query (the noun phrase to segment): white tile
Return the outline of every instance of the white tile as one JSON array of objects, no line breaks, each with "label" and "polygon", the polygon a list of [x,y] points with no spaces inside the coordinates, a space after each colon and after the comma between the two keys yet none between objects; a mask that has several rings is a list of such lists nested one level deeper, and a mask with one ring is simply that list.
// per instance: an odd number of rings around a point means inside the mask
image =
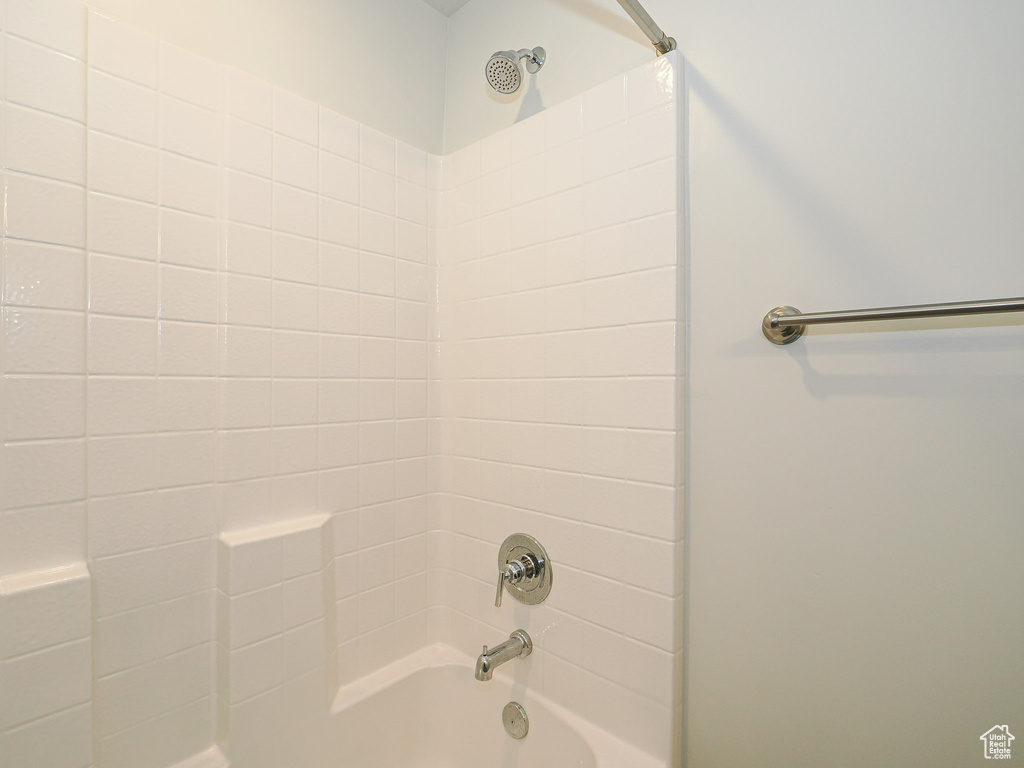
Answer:
[{"label": "white tile", "polygon": [[283,593],[281,583],[274,586],[231,597],[228,601],[229,625],[229,636],[222,639],[230,650],[238,649],[282,633],[284,627],[283,620]]},{"label": "white tile", "polygon": [[396,192],[394,176],[363,166],[360,170],[360,193],[359,200],[362,207],[391,216],[395,214],[395,198]]},{"label": "white tile", "polygon": [[402,180],[399,180],[396,185],[395,192],[396,203],[395,208],[398,217],[405,220],[421,225],[427,225],[428,209],[428,197],[426,187]]},{"label": "white tile", "polygon": [[194,105],[183,100],[162,95],[160,99],[160,144],[161,148],[198,160],[216,164],[219,160],[220,134],[219,129],[220,122],[217,113]]},{"label": "white tile", "polygon": [[93,313],[155,318],[157,309],[157,275],[156,266],[153,262],[96,254],[91,254],[89,258],[89,307]]},{"label": "white tile", "polygon": [[633,480],[674,486],[678,480],[676,470],[676,454],[677,448],[675,431],[648,431],[630,430],[628,438],[628,477]]},{"label": "white tile", "polygon": [[85,184],[85,130],[79,123],[44,113],[9,105],[6,110],[7,168],[14,170],[80,185]]},{"label": "white tile", "polygon": [[[70,563],[85,561],[86,523],[85,503],[75,503],[67,503],[7,512],[4,518],[4,537],[0,544],[0,555],[9,571],[13,573],[65,568]],[[72,471],[78,473],[80,468],[73,464]]]},{"label": "white tile", "polygon": [[9,33],[28,39],[79,59],[84,59],[86,52],[86,8],[73,0],[8,0],[6,28]]},{"label": "white tile", "polygon": [[314,378],[318,371],[318,338],[315,333],[275,330],[273,334],[273,375],[294,378]]},{"label": "white tile", "polygon": [[215,166],[166,152],[160,152],[160,201],[162,205],[193,213],[217,217],[219,209],[218,171]]},{"label": "white tile", "polygon": [[675,105],[671,103],[631,118],[627,123],[629,166],[634,167],[675,156],[677,148],[676,113]]},{"label": "white tile", "polygon": [[220,67],[209,60],[165,42],[161,42],[159,54],[160,72],[160,88],[162,92],[214,111],[218,110],[220,105]]},{"label": "white tile", "polygon": [[415,223],[399,220],[395,226],[395,255],[400,258],[425,264],[428,259],[428,231],[426,227]]},{"label": "white tile", "polygon": [[159,457],[155,436],[144,435],[115,437],[91,438],[89,442],[89,488],[91,496],[131,493],[156,488],[159,469]]},{"label": "white tile", "polygon": [[318,189],[318,153],[316,147],[276,133],[273,140],[273,178],[277,181],[315,193]]},{"label": "white tile", "polygon": [[319,620],[289,631],[284,635],[284,650],[285,678],[288,679],[313,668],[327,657],[326,638],[326,630],[323,620]]},{"label": "white tile", "polygon": [[279,183],[275,183],[273,189],[274,196],[273,207],[273,224],[275,229],[285,232],[309,238],[316,238],[318,234],[318,216],[317,195]]},{"label": "white tile", "polygon": [[319,419],[322,428],[327,424],[335,422],[345,422],[356,421],[359,417],[358,382],[347,380],[322,380],[319,384]]},{"label": "white tile", "polygon": [[270,327],[272,319],[272,288],[270,279],[241,275],[227,274],[222,277],[223,285],[223,322],[231,324]]},{"label": "white tile", "polygon": [[269,130],[236,118],[225,119],[226,143],[226,152],[225,159],[228,168],[268,178],[272,177],[273,165],[273,133]]},{"label": "white tile", "polygon": [[[316,527],[287,534],[283,540],[283,563],[285,580],[309,574],[316,574],[303,582],[309,591],[320,596],[319,604],[320,616],[323,612],[322,593],[322,576],[319,572],[322,566],[322,527]],[[316,580],[320,582],[320,590],[315,585]]]},{"label": "white tile", "polygon": [[300,517],[316,513],[318,506],[317,496],[318,492],[317,476],[315,472],[272,477],[271,485],[271,507],[274,513],[280,517]]},{"label": "white tile", "polygon": [[317,105],[310,101],[279,88],[274,88],[274,131],[317,147],[319,139],[319,109]]},{"label": "white tile", "polygon": [[125,765],[142,765],[152,760],[160,765],[176,765],[195,755],[205,751],[212,740],[210,721],[211,702],[208,697],[203,697],[190,704],[168,712],[132,728],[128,728],[112,736],[101,739],[96,743],[96,764]]},{"label": "white tile", "polygon": [[91,68],[89,72],[88,123],[90,129],[153,146],[158,144],[158,97],[156,91]]},{"label": "white tile", "polygon": [[85,64],[81,61],[16,37],[10,37],[7,41],[7,101],[34,108],[80,122],[85,122],[85,85],[86,71]]},{"label": "white tile", "polygon": [[395,174],[395,160],[396,144],[394,139],[382,133],[361,124],[359,128],[360,152],[360,164],[391,175]]},{"label": "white tile", "polygon": [[351,119],[321,107],[319,114],[320,145],[321,149],[354,161],[359,161],[359,124]]},{"label": "white tile", "polygon": [[160,469],[158,479],[159,487],[167,488],[186,485],[196,485],[216,480],[215,473],[216,445],[214,431],[163,434],[158,437]]},{"label": "white tile", "polygon": [[231,653],[229,702],[237,703],[272,689],[283,682],[283,639],[279,636]]},{"label": "white tile", "polygon": [[229,584],[221,586],[229,596],[239,595],[276,584],[282,581],[283,577],[282,545],[280,537],[270,537],[228,546],[226,549]]},{"label": "white tile", "polygon": [[358,252],[354,249],[321,242],[319,246],[319,253],[320,285],[326,287],[353,290],[358,290]]},{"label": "white tile", "polygon": [[276,232],[273,236],[273,277],[277,279],[316,285],[318,277],[318,245],[314,239]]},{"label": "white tile", "polygon": [[92,764],[92,721],[91,704],[87,703],[52,715],[10,731],[4,736],[3,747],[8,768],[34,768],[43,760],[53,768],[84,768]]},{"label": "white tile", "polygon": [[394,296],[396,292],[396,263],[394,259],[372,253],[362,253],[360,257],[360,292],[388,296]]},{"label": "white tile", "polygon": [[10,237],[77,247],[85,246],[85,192],[81,187],[9,172],[5,176],[7,197],[6,212],[6,235]]},{"label": "white tile", "polygon": [[363,209],[359,213],[359,247],[365,251],[388,256],[394,256],[396,251],[396,229],[393,217]]},{"label": "white tile", "polygon": [[320,176],[320,194],[348,203],[355,205],[359,203],[359,163],[325,152],[320,152],[319,156]]},{"label": "white tile", "polygon": [[3,361],[5,373],[83,373],[85,360],[84,335],[84,317],[79,313],[56,312],[42,310],[9,308],[3,309]]},{"label": "white tile", "polygon": [[[90,556],[96,558],[142,550],[161,544],[159,533],[160,523],[156,492],[149,491],[140,493],[89,499],[89,546]],[[97,642],[97,654],[106,657],[109,653],[107,642]],[[106,662],[108,667],[115,666],[117,662]]]},{"label": "white tile", "polygon": [[299,427],[288,427],[274,428],[272,432],[272,459],[274,475],[282,475],[317,470],[317,430],[315,426],[301,426]]},{"label": "white tile", "polygon": [[158,85],[159,68],[158,63],[159,43],[152,36],[117,22],[93,10],[89,15],[88,42],[90,66],[155,89]]},{"label": "white tile", "polygon": [[242,430],[238,431],[223,431],[218,434],[219,454],[218,480],[224,482],[269,476],[271,468],[271,446],[269,430]]},{"label": "white tile", "polygon": [[273,128],[273,88],[269,83],[234,68],[225,67],[225,108],[228,115],[265,128]]},{"label": "white tile", "polygon": [[274,426],[316,425],[317,421],[318,401],[317,384],[316,380],[278,380],[273,382],[272,398],[272,417]]},{"label": "white tile", "polygon": [[396,166],[395,173],[398,178],[425,187],[427,183],[427,154],[423,151],[402,142],[396,142]]},{"label": "white tile", "polygon": [[95,722],[97,735],[102,738],[183,706],[201,697],[211,686],[210,653],[208,648],[200,646],[130,670],[97,680],[95,700],[96,716]]},{"label": "white tile", "polygon": [[[88,701],[91,697],[91,642],[87,639],[55,647],[39,653],[7,661],[4,669],[5,695],[0,707],[0,720],[9,728]],[[40,685],[40,680],[46,680],[48,684]]]},{"label": "white tile", "polygon": [[319,295],[319,331],[328,333],[359,334],[359,295],[353,292],[321,289]]},{"label": "white tile", "polygon": [[90,381],[88,397],[90,435],[106,435],[142,433],[154,431],[156,427],[157,383],[153,377],[125,378],[93,377]]},{"label": "white tile", "polygon": [[95,651],[97,676],[102,677],[140,665],[153,662],[177,652],[210,640],[211,631],[209,623],[211,596],[209,591],[102,619],[96,622]]},{"label": "white tile", "polygon": [[156,374],[157,326],[153,320],[102,317],[92,316],[89,323],[89,372],[93,374]]},{"label": "white tile", "polygon": [[358,389],[354,404],[357,408],[357,418],[364,422],[371,421],[392,420],[396,418],[396,395],[397,383],[384,380],[372,380],[368,379],[358,382]]},{"label": "white tile", "polygon": [[395,300],[389,297],[367,295],[360,295],[360,333],[364,336],[377,336],[391,338],[395,336]]},{"label": "white tile", "polygon": [[316,331],[318,325],[317,290],[315,286],[303,285],[279,281],[275,281],[273,288],[273,307],[274,327],[295,330]]},{"label": "white tile", "polygon": [[[224,228],[224,270],[228,272],[247,274],[268,277],[272,276],[272,264],[273,244],[271,230],[241,224],[227,223]],[[269,224],[269,212],[270,208],[268,195],[267,207]],[[258,205],[262,205],[262,201],[256,201]],[[270,189],[268,184],[267,193]]]},{"label": "white tile", "polygon": [[359,339],[351,336],[337,336],[326,334],[320,334],[320,375],[325,378],[354,378],[359,376]]},{"label": "white tile", "polygon": [[222,329],[221,360],[220,376],[271,377],[271,331],[266,329],[244,328],[230,326]]},{"label": "white tile", "polygon": [[85,443],[81,439],[40,443],[26,443],[5,445],[3,449],[5,482],[4,508],[8,509],[76,500],[84,497],[85,485]]},{"label": "white tile", "polygon": [[628,113],[631,118],[672,101],[675,90],[675,71],[670,59],[663,57],[657,59],[626,74],[626,89]]},{"label": "white tile", "polygon": [[90,193],[88,199],[88,240],[91,251],[155,260],[158,252],[158,209],[151,205],[100,194]]},{"label": "white tile", "polygon": [[158,154],[155,149],[92,131],[89,141],[89,185],[91,190],[144,202],[157,203],[159,194]]},{"label": "white tile", "polygon": [[325,241],[343,246],[358,247],[360,235],[359,209],[355,206],[321,197],[319,202],[320,206],[320,237]]},{"label": "white tile", "polygon": [[170,321],[160,321],[159,326],[160,343],[159,366],[161,375],[207,376],[216,376],[218,371],[218,328],[212,324],[200,324]]},{"label": "white tile", "polygon": [[8,240],[4,244],[6,251],[4,277],[3,300],[5,304],[57,309],[85,310],[85,256],[82,250],[42,245],[24,241]]},{"label": "white tile", "polygon": [[218,264],[218,228],[216,219],[168,209],[160,209],[160,258],[161,262],[207,269],[216,269]]},{"label": "white tile", "polygon": [[217,276],[215,272],[174,266],[160,265],[160,317],[166,319],[213,323],[217,322],[218,308],[218,291]]},{"label": "white tile", "polygon": [[4,441],[64,438],[84,436],[85,394],[84,381],[81,377],[55,378],[6,376],[0,383],[3,407],[3,417],[0,421],[0,438]]},{"label": "white tile", "polygon": [[269,427],[271,423],[272,388],[270,380],[243,380],[221,379],[218,383],[220,391],[220,427],[225,429]]},{"label": "white tile", "polygon": [[100,619],[127,611],[208,590],[213,587],[214,553],[211,539],[207,538],[161,547],[157,549],[115,556],[95,561],[89,566],[94,577],[95,616]]}]

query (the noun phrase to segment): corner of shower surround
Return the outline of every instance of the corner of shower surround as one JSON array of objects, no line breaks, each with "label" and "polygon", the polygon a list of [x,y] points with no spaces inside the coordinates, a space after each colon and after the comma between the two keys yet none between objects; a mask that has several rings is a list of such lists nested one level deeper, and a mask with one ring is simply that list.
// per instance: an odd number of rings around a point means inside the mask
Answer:
[{"label": "corner of shower surround", "polygon": [[[437,606],[434,638],[471,651],[520,627],[530,632],[536,650],[518,666],[531,688],[669,764],[680,752],[682,654],[684,338],[684,62],[673,52],[443,158],[438,221],[438,351],[431,379],[437,395],[431,402],[431,606]],[[539,606],[493,607],[497,549],[505,536],[518,530],[539,536],[551,557],[556,582],[549,598]]]}]

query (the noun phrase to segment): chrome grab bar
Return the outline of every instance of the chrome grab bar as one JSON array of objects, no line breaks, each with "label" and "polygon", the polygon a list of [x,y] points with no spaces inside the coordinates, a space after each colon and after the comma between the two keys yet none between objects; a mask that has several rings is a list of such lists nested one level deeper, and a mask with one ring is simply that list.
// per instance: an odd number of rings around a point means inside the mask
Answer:
[{"label": "chrome grab bar", "polygon": [[1024,297],[1016,298],[890,307],[845,311],[810,313],[802,313],[790,306],[777,307],[768,312],[763,319],[762,330],[765,337],[774,344],[781,345],[793,343],[802,336],[808,325],[885,320],[907,319],[1015,312],[1024,312]]}]

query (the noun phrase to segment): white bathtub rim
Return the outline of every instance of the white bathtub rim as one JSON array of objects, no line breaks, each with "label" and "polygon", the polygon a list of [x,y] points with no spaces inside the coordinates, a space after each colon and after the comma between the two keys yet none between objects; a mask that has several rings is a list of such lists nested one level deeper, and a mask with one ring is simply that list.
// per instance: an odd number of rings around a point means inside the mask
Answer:
[{"label": "white bathtub rim", "polygon": [[[443,643],[436,643],[417,650],[376,671],[343,686],[339,689],[330,710],[331,715],[338,715],[377,693],[426,668],[457,666],[464,668],[470,675],[476,660],[458,649]],[[635,746],[606,731],[588,720],[541,694],[531,691],[530,697],[579,734],[590,746],[595,756],[597,768],[668,768],[668,764]],[[514,679],[500,671],[493,678],[501,683],[512,684]]]}]

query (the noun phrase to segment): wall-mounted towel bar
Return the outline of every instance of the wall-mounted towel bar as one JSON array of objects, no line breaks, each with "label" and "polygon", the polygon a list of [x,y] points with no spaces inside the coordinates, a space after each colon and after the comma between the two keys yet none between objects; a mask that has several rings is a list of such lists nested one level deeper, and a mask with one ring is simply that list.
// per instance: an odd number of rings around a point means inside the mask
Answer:
[{"label": "wall-mounted towel bar", "polygon": [[1024,312],[1024,297],[981,301],[929,304],[831,312],[809,313],[805,314],[790,306],[780,306],[768,312],[764,318],[762,328],[764,336],[774,344],[781,345],[792,343],[802,336],[808,325],[884,320],[908,319],[1011,312]]}]

